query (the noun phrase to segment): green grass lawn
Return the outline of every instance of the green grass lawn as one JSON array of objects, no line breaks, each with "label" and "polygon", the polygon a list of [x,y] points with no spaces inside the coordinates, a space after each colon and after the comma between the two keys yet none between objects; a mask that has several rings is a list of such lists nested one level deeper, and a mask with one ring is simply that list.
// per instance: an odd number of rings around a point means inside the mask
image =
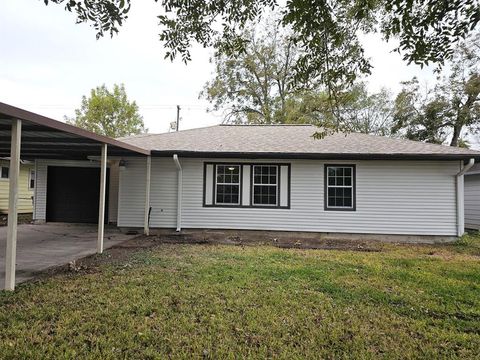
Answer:
[{"label": "green grass lawn", "polygon": [[160,244],[150,248],[132,251],[120,261],[108,261],[109,253],[99,256],[89,268],[79,272],[61,273],[34,283],[22,284],[16,293],[0,293],[0,358],[191,358],[256,358],[275,357],[292,359],[304,357],[317,358],[480,358],[480,236],[470,235],[455,244],[433,246],[381,245],[379,252],[283,249],[267,246],[245,246]]}]

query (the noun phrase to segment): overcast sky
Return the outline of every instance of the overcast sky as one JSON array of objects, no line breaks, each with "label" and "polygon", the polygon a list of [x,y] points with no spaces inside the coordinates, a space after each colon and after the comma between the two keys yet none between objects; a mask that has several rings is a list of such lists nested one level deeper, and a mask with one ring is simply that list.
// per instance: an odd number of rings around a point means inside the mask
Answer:
[{"label": "overcast sky", "polygon": [[[213,68],[209,61],[211,50],[198,47],[193,50],[193,60],[187,66],[178,61],[173,63],[163,59],[164,51],[158,39],[159,30],[156,17],[162,6],[152,0],[134,1],[127,21],[114,38],[106,37],[96,41],[94,29],[85,24],[75,25],[75,15],[64,11],[63,5],[50,4],[47,8],[42,0],[0,0],[0,32],[1,36],[0,75],[0,101],[63,121],[63,115],[73,116],[74,109],[79,107],[82,95],[87,95],[91,89],[104,83],[110,87],[115,83],[124,83],[130,99],[135,100],[150,132],[168,132],[169,123],[175,119],[177,103],[181,106],[181,128],[185,129],[221,123],[222,113],[206,113],[208,103],[197,98],[206,81],[211,78]],[[393,45],[384,43],[378,36],[368,36],[363,43],[374,67],[373,74],[368,78],[370,90],[376,91],[383,86],[389,88],[394,94],[399,91],[400,82],[418,76],[422,82],[432,82],[434,78],[431,69],[421,69],[416,66],[405,66],[399,55],[391,52]]]}]

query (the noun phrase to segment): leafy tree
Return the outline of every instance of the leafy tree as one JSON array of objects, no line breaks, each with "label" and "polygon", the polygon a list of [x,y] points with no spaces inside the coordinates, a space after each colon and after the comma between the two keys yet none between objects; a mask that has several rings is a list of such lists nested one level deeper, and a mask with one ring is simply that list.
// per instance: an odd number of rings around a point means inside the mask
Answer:
[{"label": "leafy tree", "polygon": [[465,141],[461,138],[469,132],[476,133],[480,130],[480,34],[477,34],[458,46],[451,64],[450,74],[440,79],[434,88],[427,88],[422,92],[417,79],[403,83],[404,87],[395,100],[395,108],[393,133],[399,133],[410,139],[438,143],[445,143],[449,139],[450,146],[465,146]]},{"label": "leafy tree", "polygon": [[369,94],[364,83],[359,83],[346,90],[341,87],[336,88],[333,96],[320,83],[317,77],[301,84],[295,81],[293,71],[296,61],[302,53],[292,41],[291,33],[280,28],[277,22],[273,21],[245,31],[249,40],[244,52],[237,56],[229,56],[223,53],[216,53],[214,58],[215,66],[215,74],[213,79],[207,83],[201,95],[211,102],[215,111],[224,110],[226,114],[225,121],[233,123],[265,124],[282,123],[306,123],[319,125],[326,129],[372,133],[386,135],[390,133],[393,103],[390,94],[384,89],[376,94]]},{"label": "leafy tree", "polygon": [[113,91],[108,90],[106,86],[104,85],[91,90],[89,98],[83,96],[80,108],[75,110],[75,118],[66,118],[67,122],[71,124],[99,134],[115,138],[143,133],[147,131],[144,126],[143,117],[139,114],[139,110],[135,101],[130,102],[127,97],[124,85],[118,85],[114,84]]},{"label": "leafy tree", "polygon": [[324,130],[317,133],[317,137],[322,137],[333,131],[340,130],[346,132],[358,132],[386,136],[390,135],[393,118],[393,103],[392,96],[387,89],[382,89],[377,93],[369,93],[365,83],[355,83],[352,88],[347,91],[337,93],[335,98],[334,107],[340,118],[340,123],[338,123],[338,118],[332,112],[332,104],[327,92],[308,92],[295,97],[288,102],[286,107],[287,111],[286,118],[286,123],[305,123],[316,124]]},{"label": "leafy tree", "polygon": [[200,95],[211,102],[215,111],[223,109],[225,113],[225,122],[238,123],[264,123],[268,124],[285,122],[287,100],[296,92],[299,86],[294,86],[293,68],[299,55],[299,51],[292,41],[289,33],[282,32],[277,23],[270,22],[244,31],[249,42],[244,51],[237,56],[230,56],[218,51],[214,56],[215,72],[214,78],[206,84]]},{"label": "leafy tree", "polygon": [[46,6],[50,3],[61,4],[65,4],[65,9],[70,12],[75,12],[77,16],[77,23],[91,23],[97,33],[96,35],[97,39],[104,36],[105,33],[109,33],[112,36],[119,32],[118,28],[123,25],[123,22],[127,19],[130,8],[130,0],[82,0],[78,1],[72,0],[43,0]]},{"label": "leafy tree", "polygon": [[[319,76],[329,91],[340,84],[353,83],[357,75],[369,73],[370,66],[359,40],[359,34],[380,31],[386,40],[393,38],[400,39],[397,49],[408,63],[412,62],[423,65],[431,63],[442,64],[453,57],[455,46],[478,25],[480,18],[480,0],[450,1],[426,0],[295,0],[287,1],[285,6],[280,6],[276,0],[241,0],[235,1],[213,0],[193,0],[189,1],[161,0],[162,13],[158,16],[161,28],[160,39],[167,49],[166,57],[172,59],[180,55],[184,62],[191,60],[190,49],[194,41],[206,47],[212,47],[225,54],[241,53],[249,41],[242,36],[244,29],[249,27],[252,22],[269,15],[270,10],[278,10],[282,13],[281,24],[294,30],[293,43],[305,50],[295,63],[295,78],[301,82]],[[98,38],[107,32],[113,35],[127,18],[131,0],[42,0],[47,4],[51,2],[65,5],[66,10],[77,13],[77,22],[89,22],[96,28]]]}]

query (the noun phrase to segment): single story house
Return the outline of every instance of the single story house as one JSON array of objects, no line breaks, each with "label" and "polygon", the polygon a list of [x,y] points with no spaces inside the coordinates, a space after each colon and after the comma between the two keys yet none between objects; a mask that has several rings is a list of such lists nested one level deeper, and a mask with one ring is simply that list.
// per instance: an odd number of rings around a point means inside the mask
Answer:
[{"label": "single story house", "polygon": [[[331,135],[319,140],[312,137],[317,128],[307,125],[219,125],[209,127],[162,134],[146,134],[120,139],[120,142],[150,151],[150,156],[108,156],[107,220],[124,228],[172,228],[178,231],[185,228],[293,231],[359,234],[433,236],[453,238],[464,233],[463,175],[480,157],[479,151],[355,133]],[[90,221],[98,216],[98,194],[88,194],[98,183],[98,158],[91,157],[90,161],[36,159],[36,178],[34,218],[38,221]]]},{"label": "single story house", "polygon": [[480,230],[480,164],[475,164],[469,171],[465,173],[465,227],[469,229],[475,229]]},{"label": "single story house", "polygon": [[[18,214],[31,214],[33,211],[34,190],[35,182],[34,163],[29,161],[24,161],[22,160],[20,164],[19,183],[18,206]],[[9,171],[10,163],[8,158],[0,159],[0,214],[8,214],[9,184]]]}]

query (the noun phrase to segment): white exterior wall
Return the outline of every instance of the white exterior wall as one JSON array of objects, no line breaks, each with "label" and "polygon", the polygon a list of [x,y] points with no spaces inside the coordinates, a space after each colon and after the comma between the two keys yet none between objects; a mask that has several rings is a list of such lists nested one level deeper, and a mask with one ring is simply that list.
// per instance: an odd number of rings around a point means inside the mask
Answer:
[{"label": "white exterior wall", "polygon": [[[203,207],[203,162],[243,162],[237,159],[202,159],[180,158],[183,171],[182,228],[246,229],[358,233],[430,235],[456,236],[456,206],[455,175],[459,170],[459,162],[440,161],[436,162],[418,161],[340,161],[298,160],[246,160],[245,163],[291,163],[291,209]],[[151,211],[150,227],[176,227],[176,170],[172,158],[152,158]],[[127,160],[127,169],[120,175],[119,226],[143,227],[145,170],[144,160]],[[333,164],[356,164],[356,211],[324,211],[324,163]]]},{"label": "white exterior wall", "polygon": [[472,229],[480,229],[480,174],[476,174],[472,175],[464,175],[465,213],[465,227]]}]

